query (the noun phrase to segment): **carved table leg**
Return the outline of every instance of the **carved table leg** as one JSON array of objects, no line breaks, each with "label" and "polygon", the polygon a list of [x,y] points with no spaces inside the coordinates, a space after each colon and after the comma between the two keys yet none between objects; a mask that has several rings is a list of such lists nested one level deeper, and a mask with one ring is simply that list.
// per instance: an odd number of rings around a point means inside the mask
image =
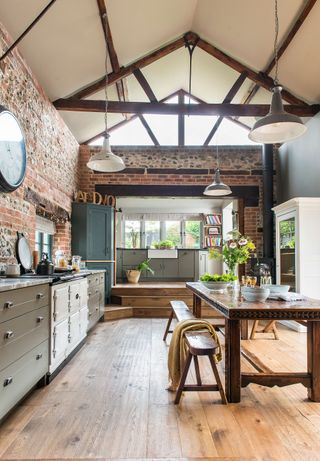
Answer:
[{"label": "carved table leg", "polygon": [[320,321],[307,321],[307,350],[308,368],[308,372],[311,376],[312,387],[308,389],[308,395],[309,399],[316,402],[320,402]]},{"label": "carved table leg", "polygon": [[195,294],[193,294],[193,315],[197,318],[201,318],[201,298],[200,298]]},{"label": "carved table leg", "polygon": [[225,386],[228,402],[234,402],[232,403],[240,402],[241,398],[241,386],[240,351],[240,320],[232,320],[226,319],[225,326]]}]

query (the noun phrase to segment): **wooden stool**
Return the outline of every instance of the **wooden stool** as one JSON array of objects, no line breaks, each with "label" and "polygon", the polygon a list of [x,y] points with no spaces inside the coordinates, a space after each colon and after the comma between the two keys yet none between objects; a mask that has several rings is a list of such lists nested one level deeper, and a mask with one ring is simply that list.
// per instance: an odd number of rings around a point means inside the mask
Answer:
[{"label": "wooden stool", "polygon": [[[174,403],[178,405],[183,391],[219,391],[223,404],[228,404],[215,361],[214,356],[218,347],[217,343],[213,339],[209,332],[190,332],[185,333],[185,338],[189,349],[186,361],[177,391]],[[198,356],[204,356],[204,355],[208,356],[215,378],[217,384],[202,384],[198,359]],[[197,384],[195,385],[187,385],[185,384],[192,359],[193,357],[194,361]]]},{"label": "wooden stool", "polygon": [[172,300],[171,302],[170,300],[171,307],[171,311],[167,324],[165,332],[163,337],[163,341],[165,341],[167,337],[168,333],[172,333],[174,331],[169,329],[174,316],[178,321],[179,321],[191,319],[195,318],[193,314],[185,303],[184,301],[176,300]]},{"label": "wooden stool", "polygon": [[276,325],[276,321],[274,320],[268,321],[267,325],[262,329],[260,330],[258,330],[259,324],[259,320],[254,320],[254,321],[250,336],[250,339],[255,339],[255,334],[258,333],[268,333],[272,332],[274,335],[274,339],[279,340],[278,331]]}]

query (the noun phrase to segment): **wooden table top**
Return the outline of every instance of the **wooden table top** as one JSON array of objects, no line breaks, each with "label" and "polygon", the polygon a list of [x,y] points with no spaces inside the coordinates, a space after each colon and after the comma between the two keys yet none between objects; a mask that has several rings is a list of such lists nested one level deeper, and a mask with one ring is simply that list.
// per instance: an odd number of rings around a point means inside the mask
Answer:
[{"label": "wooden table top", "polygon": [[265,302],[259,302],[255,303],[246,301],[241,297],[240,292],[236,292],[232,293],[228,292],[213,292],[206,288],[199,282],[187,282],[186,285],[191,291],[217,310],[228,319],[258,319],[291,320],[320,320],[320,300],[312,299],[309,298],[303,301],[297,301],[291,302],[276,300],[268,300]]}]

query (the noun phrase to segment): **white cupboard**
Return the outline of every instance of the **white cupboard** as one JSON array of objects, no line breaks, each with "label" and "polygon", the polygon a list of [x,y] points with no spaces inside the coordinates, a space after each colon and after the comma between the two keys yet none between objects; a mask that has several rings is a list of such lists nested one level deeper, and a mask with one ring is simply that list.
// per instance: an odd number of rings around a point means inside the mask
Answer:
[{"label": "white cupboard", "polygon": [[[320,198],[294,198],[273,208],[275,213],[276,229],[276,262],[277,284],[290,285],[290,290],[297,292],[312,298],[320,299],[320,240],[318,236],[320,225]],[[294,329],[298,329],[296,324]]]},{"label": "white cupboard", "polygon": [[88,283],[86,278],[82,278],[77,280],[56,285],[51,286],[51,349],[49,371],[51,375],[57,368],[86,336],[88,321]]}]

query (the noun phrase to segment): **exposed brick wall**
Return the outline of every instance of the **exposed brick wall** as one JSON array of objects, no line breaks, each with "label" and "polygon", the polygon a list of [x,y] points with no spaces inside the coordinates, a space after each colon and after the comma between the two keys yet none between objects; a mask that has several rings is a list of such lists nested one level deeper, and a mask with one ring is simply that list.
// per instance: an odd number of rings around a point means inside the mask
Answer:
[{"label": "exposed brick wall", "polygon": [[[112,174],[93,173],[85,166],[92,153],[100,148],[89,146],[80,146],[80,189],[87,192],[94,192],[97,184],[137,184],[142,186],[152,184],[161,185],[165,184],[186,185],[203,185],[204,187],[212,182],[212,176],[216,163],[216,155],[213,148],[188,147],[184,148],[160,147],[113,147],[113,152],[123,158],[127,168],[124,171]],[[245,225],[245,233],[251,237],[257,246],[258,254],[262,255],[262,164],[260,147],[232,146],[220,146],[219,151],[221,172],[223,181],[231,186],[242,185],[259,186],[259,207],[246,207],[244,219]]]},{"label": "exposed brick wall", "polygon": [[[0,193],[0,261],[6,261],[14,255],[14,246],[16,238],[16,231],[24,232],[30,241],[32,248],[34,244],[35,224],[36,213],[34,204],[27,202],[24,197],[26,188],[30,188],[54,204],[70,212],[73,193],[78,189],[78,155],[79,145],[60,116],[46,96],[43,90],[16,48],[3,62],[0,69],[0,104],[6,107],[16,115],[20,122],[25,133],[27,145],[27,173],[23,184],[17,191],[8,194]],[[57,225],[58,234],[55,242],[69,254],[70,250],[70,223]],[[12,41],[0,22],[0,54],[4,52]]]}]

